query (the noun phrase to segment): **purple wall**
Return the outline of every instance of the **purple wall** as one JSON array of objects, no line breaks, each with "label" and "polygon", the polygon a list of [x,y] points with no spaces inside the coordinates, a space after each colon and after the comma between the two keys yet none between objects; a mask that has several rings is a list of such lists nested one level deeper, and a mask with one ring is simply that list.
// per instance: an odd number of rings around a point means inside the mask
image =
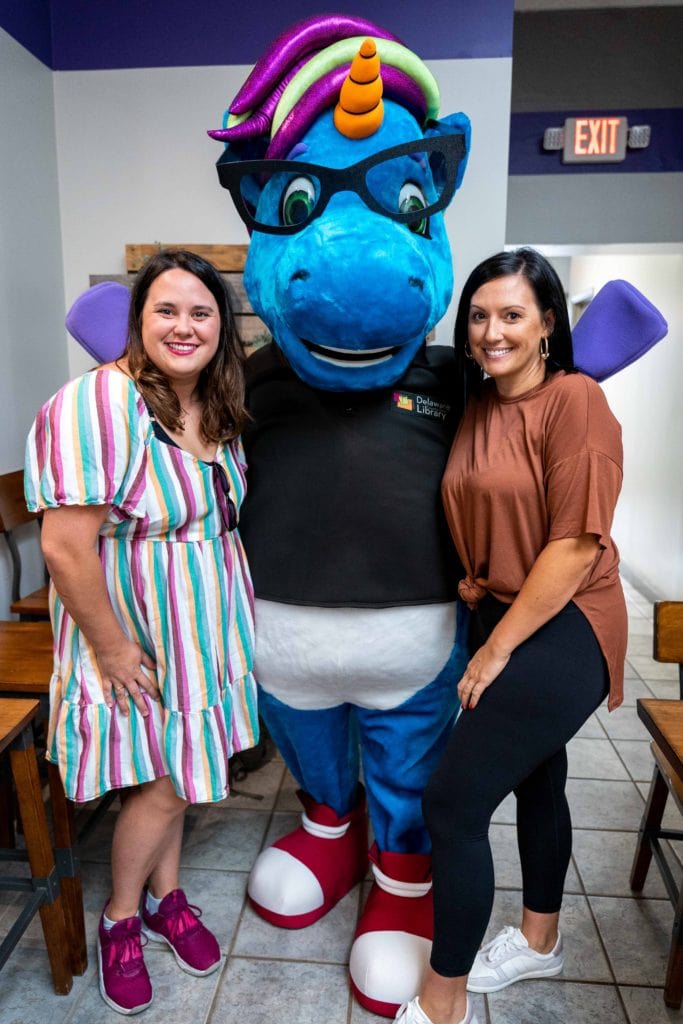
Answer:
[{"label": "purple wall", "polygon": [[[194,5],[184,0],[7,0],[0,0],[0,26],[55,70],[242,64],[254,63],[276,35],[296,21],[321,12],[320,5],[309,0],[266,0],[237,3],[220,0],[202,0]],[[430,0],[424,3],[397,4],[395,0],[357,0],[350,2],[334,2],[332,12],[362,15],[391,30],[424,59],[490,57],[510,57],[512,51],[513,0]]]},{"label": "purple wall", "polygon": [[[511,119],[509,170],[510,175],[650,173],[683,172],[683,109],[619,109],[612,110],[566,110],[561,112],[513,113]],[[627,116],[629,125],[649,124],[651,128],[651,144],[644,150],[627,150],[625,161],[618,163],[563,164],[561,151],[543,151],[542,140],[545,127],[562,127],[566,117],[590,115],[603,116],[610,113]]]},{"label": "purple wall", "polygon": [[0,26],[35,56],[49,67],[53,66],[51,20],[50,9],[52,0],[0,0]]}]

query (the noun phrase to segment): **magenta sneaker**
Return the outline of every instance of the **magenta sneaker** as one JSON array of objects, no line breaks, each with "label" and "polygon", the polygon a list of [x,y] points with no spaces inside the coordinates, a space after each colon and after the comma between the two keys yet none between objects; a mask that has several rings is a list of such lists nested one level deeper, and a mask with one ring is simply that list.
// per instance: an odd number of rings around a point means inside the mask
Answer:
[{"label": "magenta sneaker", "polygon": [[170,946],[180,967],[185,971],[196,976],[208,975],[220,966],[220,948],[214,935],[200,922],[201,910],[197,907],[188,904],[183,889],[175,889],[164,897],[156,913],[151,913],[146,909],[146,888],[143,894],[143,919],[145,933],[149,938],[165,942]]},{"label": "magenta sneaker", "polygon": [[99,926],[98,939],[99,984],[102,997],[109,1007],[123,1015],[133,1015],[146,1009],[152,1003],[152,987],[144,961],[140,918],[136,916],[117,921],[109,931],[105,927],[101,917]]}]

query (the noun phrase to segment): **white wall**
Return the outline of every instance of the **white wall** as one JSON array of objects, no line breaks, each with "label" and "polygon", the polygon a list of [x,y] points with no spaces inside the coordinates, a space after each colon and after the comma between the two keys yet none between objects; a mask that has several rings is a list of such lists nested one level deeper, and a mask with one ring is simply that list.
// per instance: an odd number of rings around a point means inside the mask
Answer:
[{"label": "white wall", "polygon": [[522,239],[535,239],[538,245],[559,244],[659,243],[665,245],[683,240],[683,173],[615,174],[538,175],[514,176],[509,177],[509,197],[506,237],[509,245],[521,244]]},{"label": "white wall", "polygon": [[[89,274],[125,273],[124,252],[125,243],[244,243],[249,238],[234,210],[229,194],[219,186],[214,164],[223,147],[206,136],[206,129],[221,127],[222,113],[249,71],[246,67],[209,67],[54,73],[54,82],[66,306],[89,286]],[[71,376],[83,371],[92,361],[70,338],[69,361]]]},{"label": "white wall", "polygon": [[[126,242],[243,243],[249,238],[233,207],[228,193],[219,186],[214,165],[222,146],[207,137],[204,130],[220,126],[223,111],[247,76],[248,67],[215,67],[55,73],[55,100],[66,302],[70,304],[88,285],[89,274],[123,273]],[[456,294],[474,263],[504,246],[511,64],[510,59],[435,61],[429,65],[441,87],[443,115],[463,109],[473,120],[473,151],[464,183],[447,214],[456,270]],[[70,375],[82,372],[91,361],[75,343],[69,340]],[[442,322],[437,338],[446,342],[452,336],[453,310]]]},{"label": "white wall", "polygon": [[624,484],[615,519],[614,534],[628,575],[646,585],[648,590],[661,599],[683,599],[683,402],[680,395],[683,375],[683,251],[676,254],[658,255],[628,255],[620,254],[576,256],[572,260],[570,292],[575,293],[591,287],[597,289],[609,279],[623,278],[639,288],[661,311],[669,323],[669,335],[637,362],[603,384],[611,408],[622,425],[624,449]]},{"label": "white wall", "polygon": [[63,337],[63,286],[52,80],[52,73],[0,28],[0,124],[2,128],[2,158],[0,162],[0,380],[0,413],[4,425],[0,435],[0,473],[22,465],[25,436],[38,406],[64,381],[66,373],[66,350]]},{"label": "white wall", "polygon": [[472,120],[472,146],[463,184],[446,212],[446,224],[452,249],[455,275],[454,298],[446,315],[437,327],[436,340],[442,344],[451,343],[458,298],[468,275],[479,262],[504,248],[508,186],[508,156],[512,59],[480,59],[463,61],[435,61],[428,64],[441,88],[441,115],[461,111],[465,112]]},{"label": "white wall", "polygon": [[[18,467],[22,462],[25,436],[37,407],[67,379],[87,369],[93,361],[64,332],[65,310],[89,285],[89,274],[123,273],[126,242],[205,243],[243,243],[249,239],[227,193],[219,186],[214,165],[222,147],[208,138],[204,130],[220,126],[223,112],[251,69],[241,66],[52,73],[0,29],[0,123],[12,147],[4,147],[0,169],[0,355],[4,372],[0,376],[0,404],[4,425],[0,438],[0,472]],[[442,95],[441,114],[464,110],[473,121],[473,146],[464,184],[445,216],[453,250],[457,296],[468,272],[484,257],[504,247],[511,76],[511,59],[431,61]],[[34,537],[21,541],[29,562],[26,587],[40,585]],[[0,617],[7,617],[8,586],[4,551],[0,550]],[[437,340],[449,343],[456,310],[453,305],[437,330]]]},{"label": "white wall", "polygon": [[[52,80],[52,73],[0,28],[0,123],[2,134],[2,157],[0,161],[0,388],[0,473],[22,467],[26,435],[37,409],[68,377],[67,354],[63,328],[64,304]],[[18,539],[25,559],[25,589],[33,589],[41,584],[40,561],[34,532],[29,529]],[[4,542],[0,541],[0,618],[8,618],[9,562]]]}]

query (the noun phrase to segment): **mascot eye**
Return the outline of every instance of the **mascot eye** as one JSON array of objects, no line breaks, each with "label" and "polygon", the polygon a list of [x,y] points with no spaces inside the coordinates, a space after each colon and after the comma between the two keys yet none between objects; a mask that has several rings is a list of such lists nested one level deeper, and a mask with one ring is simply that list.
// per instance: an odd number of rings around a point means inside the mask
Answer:
[{"label": "mascot eye", "polygon": [[[428,204],[425,196],[421,189],[414,182],[406,182],[400,190],[398,204],[400,213],[409,213],[424,209]],[[413,232],[422,235],[427,235],[429,223],[429,219],[425,217],[409,221],[408,228]]]},{"label": "mascot eye", "polygon": [[281,201],[281,222],[288,226],[303,224],[308,220],[316,205],[316,190],[313,181],[306,177],[302,176],[294,179],[290,182],[283,194]]}]

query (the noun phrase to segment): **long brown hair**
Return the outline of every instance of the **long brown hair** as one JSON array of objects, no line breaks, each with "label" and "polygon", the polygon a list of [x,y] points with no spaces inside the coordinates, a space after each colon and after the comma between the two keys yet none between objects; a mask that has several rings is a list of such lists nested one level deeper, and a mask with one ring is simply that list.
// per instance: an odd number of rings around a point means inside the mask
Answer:
[{"label": "long brown hair", "polygon": [[198,392],[202,407],[200,426],[202,435],[207,442],[221,443],[232,439],[240,433],[248,418],[245,407],[244,352],[236,327],[229,291],[222,277],[210,263],[198,255],[182,249],[165,249],[152,256],[138,274],[132,290],[125,354],[132,377],[154,415],[169,429],[183,431],[183,422],[180,402],[168,379],[148,358],[143,345],[141,328],[143,308],[152,282],[167,270],[180,269],[193,274],[208,288],[217,303],[220,319],[219,343],[216,353],[199,377]]}]

